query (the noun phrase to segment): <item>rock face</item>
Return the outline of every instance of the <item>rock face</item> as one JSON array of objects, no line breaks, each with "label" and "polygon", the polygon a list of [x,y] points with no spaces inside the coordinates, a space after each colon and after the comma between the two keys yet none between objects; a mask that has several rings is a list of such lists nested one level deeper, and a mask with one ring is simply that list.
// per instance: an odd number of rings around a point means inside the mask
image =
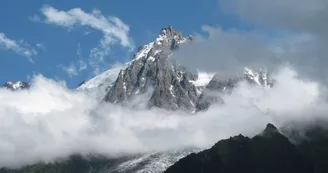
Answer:
[{"label": "rock face", "polygon": [[263,173],[310,173],[314,172],[313,162],[306,156],[284,136],[279,133],[279,132],[273,125],[269,124],[265,130],[260,134],[250,139],[241,135],[233,137],[229,139],[220,141],[211,148],[196,154],[192,154],[180,160],[164,172],[167,173],[194,173],[198,172],[207,173],[238,173],[242,172]]},{"label": "rock face", "polygon": [[7,82],[2,86],[5,87],[8,89],[13,90],[17,90],[26,89],[30,88],[30,83],[21,81],[9,81]]},{"label": "rock face", "polygon": [[121,70],[116,80],[113,85],[109,90],[105,97],[105,100],[113,103],[120,103],[125,102],[137,95],[143,94],[152,89],[153,91],[149,99],[148,104],[150,106],[154,106],[172,110],[182,109],[191,110],[195,109],[195,105],[198,97],[195,85],[191,81],[197,80],[197,75],[188,72],[183,68],[174,64],[168,60],[171,52],[179,48],[182,44],[192,40],[192,37],[184,37],[171,26],[161,29],[159,36],[155,41],[140,47],[132,60],[127,65],[125,69]]}]

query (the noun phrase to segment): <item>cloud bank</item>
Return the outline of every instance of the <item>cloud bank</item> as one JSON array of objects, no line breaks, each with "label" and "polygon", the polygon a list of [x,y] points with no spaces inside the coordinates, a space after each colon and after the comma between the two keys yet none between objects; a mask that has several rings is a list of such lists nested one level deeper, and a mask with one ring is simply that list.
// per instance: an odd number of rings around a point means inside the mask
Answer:
[{"label": "cloud bank", "polygon": [[[193,146],[203,148],[209,147],[217,141],[240,133],[251,136],[256,134],[270,122],[280,127],[290,122],[297,121],[301,123],[309,123],[318,119],[326,119],[324,112],[327,112],[328,105],[320,97],[320,84],[303,80],[296,78],[297,73],[289,67],[285,67],[276,71],[273,76],[280,81],[275,88],[269,89],[249,85],[242,82],[231,95],[222,95],[226,102],[226,105],[214,105],[208,111],[191,116],[182,112],[172,112],[159,109],[146,109],[142,107],[123,107],[106,103],[102,103],[80,91],[69,90],[63,85],[52,80],[39,76],[34,76],[32,88],[28,90],[16,92],[0,89],[0,121],[0,166],[15,167],[42,161],[50,162],[60,158],[64,158],[72,154],[99,154],[111,157],[115,157],[122,154],[133,154],[143,152],[149,152]],[[147,101],[141,97],[136,103],[142,104]]]},{"label": "cloud bank", "polygon": [[[328,17],[328,1],[322,0],[287,0],[289,1],[279,0],[274,1],[266,0],[251,0],[247,1],[239,0],[218,0],[221,9],[225,14],[234,16],[244,23],[248,23],[256,28],[263,28],[267,31],[267,35],[280,44],[277,50],[281,52],[279,56],[284,57],[302,76],[319,81],[328,85],[328,79],[326,78],[328,61],[328,52],[325,45],[328,45],[328,25],[325,21]],[[260,58],[266,58],[271,56],[269,56]]]}]

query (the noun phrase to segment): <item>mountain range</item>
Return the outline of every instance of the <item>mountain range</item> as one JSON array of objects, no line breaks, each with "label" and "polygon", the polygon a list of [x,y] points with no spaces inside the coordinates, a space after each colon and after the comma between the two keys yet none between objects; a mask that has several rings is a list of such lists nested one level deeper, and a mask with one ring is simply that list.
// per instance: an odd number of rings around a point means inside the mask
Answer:
[{"label": "mountain range", "polygon": [[[95,156],[91,156],[87,158],[77,155],[67,159],[53,163],[41,163],[27,166],[18,170],[1,169],[0,173],[43,172],[49,173],[66,172],[96,172],[111,172],[116,173],[127,172],[153,173],[162,172],[170,173],[217,172],[231,173],[238,172],[284,172],[297,173],[327,172],[327,159],[320,155],[328,156],[327,140],[326,136],[322,135],[315,139],[296,144],[280,133],[273,125],[269,124],[263,132],[252,138],[245,137],[241,135],[220,141],[208,150],[202,151],[196,148],[186,148],[173,151],[153,153],[142,155],[136,155],[114,159]],[[242,80],[256,86],[269,88],[274,87],[275,82],[265,70],[254,71],[246,67],[240,72],[240,76],[228,78],[223,77],[219,74],[202,72],[194,73],[171,59],[172,55],[186,44],[191,44],[195,38],[191,36],[184,36],[170,25],[166,28],[161,29],[158,37],[152,42],[139,47],[133,58],[122,67],[115,67],[79,84],[76,90],[86,93],[102,102],[123,105],[140,96],[146,97],[148,108],[155,107],[173,111],[180,110],[192,113],[207,110],[214,103],[224,104],[224,100],[220,96],[212,93],[231,92]],[[3,86],[14,91],[34,87],[31,83],[19,81],[13,82],[8,81]],[[317,130],[315,134],[320,134]]]}]

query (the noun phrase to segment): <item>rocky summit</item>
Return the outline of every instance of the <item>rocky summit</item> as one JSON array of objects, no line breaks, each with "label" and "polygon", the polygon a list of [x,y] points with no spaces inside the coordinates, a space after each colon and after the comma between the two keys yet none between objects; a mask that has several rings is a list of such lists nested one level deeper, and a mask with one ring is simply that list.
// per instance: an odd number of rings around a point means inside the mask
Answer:
[{"label": "rocky summit", "polygon": [[115,82],[106,95],[104,100],[114,103],[121,103],[126,101],[137,95],[143,94],[151,89],[154,90],[153,91],[149,98],[149,106],[154,106],[172,110],[183,109],[191,110],[195,108],[195,104],[197,100],[197,94],[196,87],[190,82],[197,79],[197,76],[187,71],[183,68],[174,64],[168,60],[171,53],[182,45],[192,40],[192,37],[185,37],[180,33],[174,30],[171,25],[167,28],[161,29],[159,36],[155,41],[140,47],[132,60],[127,65],[125,69],[121,70]]}]

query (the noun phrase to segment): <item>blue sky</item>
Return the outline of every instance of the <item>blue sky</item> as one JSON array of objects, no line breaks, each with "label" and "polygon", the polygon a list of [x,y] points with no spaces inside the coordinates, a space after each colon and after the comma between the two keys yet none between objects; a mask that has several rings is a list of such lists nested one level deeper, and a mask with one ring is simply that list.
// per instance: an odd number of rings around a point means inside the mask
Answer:
[{"label": "blue sky", "polygon": [[[126,33],[130,40],[129,41],[131,45],[127,46],[122,45],[120,41],[108,44],[109,52],[103,56],[103,61],[97,63],[101,71],[118,62],[124,62],[131,58],[133,54],[138,47],[155,39],[158,34],[160,29],[171,24],[179,31],[185,34],[191,34],[196,32],[200,32],[202,25],[219,25],[224,28],[240,28],[247,29],[246,25],[237,21],[234,17],[223,15],[220,11],[218,0],[196,0],[184,1],[168,0],[164,1],[144,0],[137,1],[125,0],[74,0],[70,1],[64,0],[36,0],[32,1],[10,0],[4,0],[0,2],[0,32],[2,35],[2,43],[0,38],[0,79],[0,83],[10,80],[28,80],[32,76],[39,73],[49,78],[66,81],[68,88],[74,88],[82,81],[90,78],[95,75],[95,69],[88,64],[91,49],[99,47],[100,40],[104,38],[104,33],[87,25],[81,25],[81,21],[68,26],[56,21],[49,22],[50,16],[46,16],[44,12],[45,8],[57,10],[56,12],[62,11],[66,13],[70,10],[78,8],[86,14],[92,14],[93,10],[97,9],[101,16],[115,16],[130,28]],[[72,75],[68,75],[65,71],[71,66],[75,66],[75,71],[70,71]],[[9,41],[15,42],[15,45],[9,44]],[[133,45],[134,50],[129,51]]]}]

